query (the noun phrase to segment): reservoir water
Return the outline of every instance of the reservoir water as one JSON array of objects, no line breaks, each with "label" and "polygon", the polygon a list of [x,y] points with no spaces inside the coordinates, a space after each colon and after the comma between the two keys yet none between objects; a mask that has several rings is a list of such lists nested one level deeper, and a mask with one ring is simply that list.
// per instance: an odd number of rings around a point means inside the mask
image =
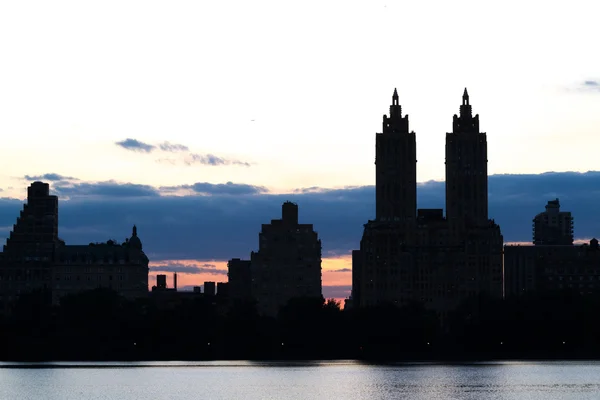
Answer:
[{"label": "reservoir water", "polygon": [[461,364],[408,363],[389,365],[375,365],[352,361],[276,362],[216,361],[212,362],[66,363],[0,363],[0,400],[116,400],[159,399],[182,400],[202,399],[285,400],[339,399],[343,400],[374,399],[464,399],[531,400],[600,399],[600,362],[492,362]]}]

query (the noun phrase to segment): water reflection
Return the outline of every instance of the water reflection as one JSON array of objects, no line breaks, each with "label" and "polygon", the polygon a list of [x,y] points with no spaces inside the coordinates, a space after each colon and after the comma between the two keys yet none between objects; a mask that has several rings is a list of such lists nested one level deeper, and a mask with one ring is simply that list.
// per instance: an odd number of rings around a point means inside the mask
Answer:
[{"label": "water reflection", "polygon": [[112,363],[0,363],[0,399],[46,399],[50,400],[91,399],[95,400],[114,399],[132,400],[153,398],[186,399],[192,398],[261,400],[268,399],[286,400],[307,399],[433,399],[496,399],[500,400],[525,399],[539,400],[566,399],[600,399],[600,362],[510,362],[459,364],[455,365],[424,363],[378,365],[351,361],[276,362],[233,361],[223,362],[176,362]]}]

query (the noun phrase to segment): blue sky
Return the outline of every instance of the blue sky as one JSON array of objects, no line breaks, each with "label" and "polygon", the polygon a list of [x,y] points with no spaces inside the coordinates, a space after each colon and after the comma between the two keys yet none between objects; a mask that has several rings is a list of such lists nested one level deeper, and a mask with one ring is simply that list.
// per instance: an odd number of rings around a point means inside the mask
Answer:
[{"label": "blue sky", "polygon": [[[444,180],[444,140],[467,86],[474,113],[480,114],[481,128],[488,136],[490,184],[490,215],[500,221],[506,240],[529,240],[531,217],[555,196],[575,215],[577,237],[596,235],[595,212],[597,179],[595,174],[539,174],[550,171],[597,171],[600,131],[600,52],[596,51],[600,3],[588,1],[396,1],[219,1],[118,1],[88,2],[60,0],[0,3],[0,130],[5,136],[0,152],[1,221],[6,232],[14,222],[31,179],[48,173],[54,192],[61,195],[60,235],[73,244],[124,237],[137,222],[148,252],[158,259],[219,259],[246,255],[255,245],[260,224],[278,216],[280,203],[287,199],[299,202],[302,221],[314,223],[324,239],[325,250],[336,254],[357,246],[363,224],[373,212],[374,141],[395,86],[417,137],[418,181],[424,182]],[[428,183],[421,188],[420,206],[444,206],[440,183]],[[296,194],[300,188],[322,188]]]}]

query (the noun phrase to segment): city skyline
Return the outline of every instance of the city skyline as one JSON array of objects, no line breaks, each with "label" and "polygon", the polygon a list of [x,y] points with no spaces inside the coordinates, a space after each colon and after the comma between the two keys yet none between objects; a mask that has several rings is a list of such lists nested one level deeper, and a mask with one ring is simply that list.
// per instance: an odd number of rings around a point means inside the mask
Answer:
[{"label": "city skyline", "polygon": [[[534,213],[530,209],[532,205],[536,212],[540,211],[534,199],[563,193],[560,188],[552,187],[552,193],[547,193],[548,185],[556,182],[561,179],[567,179],[568,185],[562,188],[570,190],[571,198],[575,195],[575,200],[581,202],[581,198],[577,199],[577,196],[585,195],[585,192],[578,192],[574,189],[583,187],[585,183],[593,188],[593,180],[598,178],[600,174],[596,173],[578,174],[566,173],[543,174],[542,177],[551,178],[545,185],[541,182],[531,181],[532,176],[524,175],[520,178],[529,179],[528,187],[530,192],[518,189],[525,186],[525,182],[521,185],[517,185],[518,193],[506,191],[506,186],[511,186],[504,183],[504,196],[497,196],[499,192],[495,190],[498,186],[502,189],[502,185],[491,185],[491,198],[497,202],[496,207],[504,205],[500,210],[508,211],[513,219],[512,223],[517,222],[521,231],[519,238],[523,239],[521,243],[531,244],[531,230],[526,234],[528,241],[522,233],[528,230],[523,227],[529,227],[528,221]],[[226,275],[226,261],[212,259],[205,261],[197,259],[186,259],[178,258],[168,260],[160,257],[156,258],[157,253],[150,250],[149,254],[154,258],[150,265],[149,287],[156,283],[156,275],[162,273],[172,273],[177,272],[182,279],[179,288],[185,290],[195,286],[201,286],[203,282],[208,281],[222,282],[227,280]],[[340,217],[346,219],[345,226],[337,226],[337,228],[347,228],[352,229],[361,225],[354,221],[347,218],[351,213],[344,215],[345,208],[339,209],[340,204],[353,210],[363,210],[369,208],[366,213],[375,214],[371,207],[365,207],[372,201],[375,194],[371,186],[362,188],[350,188],[345,195],[341,190],[328,192],[310,191],[303,193],[296,193],[295,196],[303,196],[318,195],[331,196],[328,198],[306,197],[302,203],[315,207],[310,212],[321,211],[321,216],[331,216],[337,212],[337,215],[333,215],[333,219],[340,223]],[[347,283],[348,277],[351,273],[351,259],[346,254],[344,246],[348,244],[353,245],[351,241],[343,242],[349,236],[347,231],[345,237],[335,237],[333,245],[326,242],[324,246],[326,257],[323,258],[323,292],[326,297],[331,298],[342,299],[349,295],[350,287]],[[176,246],[175,251],[201,252],[211,251],[224,257],[230,257],[235,251],[246,256],[248,248],[257,248],[248,239],[256,235],[256,232],[249,232],[254,229],[246,222],[236,231],[237,235],[233,240],[229,240],[225,237],[217,235],[211,244],[195,246],[188,240],[196,240],[194,236]],[[81,206],[80,213],[87,207],[93,207],[103,203],[119,213],[111,215],[117,219],[122,219],[121,224],[128,220],[132,220],[131,216],[121,214],[136,213],[135,209],[144,208],[154,200],[166,200],[162,196],[148,196],[148,192],[144,194],[144,188],[137,188],[141,191],[135,199],[128,199],[129,207],[121,205],[117,208],[115,203],[106,203],[106,197],[83,196],[70,201],[64,201],[68,205]],[[66,237],[61,229],[60,234],[61,238],[66,238],[68,243],[75,244],[87,244],[88,240],[92,242],[102,241],[94,230],[81,224],[86,218],[98,216],[98,210],[93,211],[89,208],[87,213],[79,214],[74,227],[66,230]],[[443,182],[430,182],[425,185],[420,185],[418,207],[443,207]],[[254,209],[263,212],[270,212],[271,208],[267,209],[268,201],[261,204],[261,198],[280,198],[277,196],[252,194],[244,196],[224,196],[220,200],[254,202],[254,204],[246,204],[251,208],[257,205],[261,206]],[[235,212],[230,208],[229,213],[234,217],[219,221],[222,229],[221,235],[227,231],[229,237],[235,228],[227,224],[236,223]],[[160,231],[150,230],[147,237],[159,238],[163,245],[161,249],[169,251],[164,245],[171,246],[173,242],[165,241]],[[592,232],[592,237],[596,228],[593,219],[584,219],[582,224],[586,233]],[[506,241],[507,245],[515,242],[515,227],[508,224],[509,236]],[[517,207],[519,210],[513,210],[514,203],[507,203],[507,200],[514,200],[516,194],[521,196],[521,206],[527,207]],[[576,243],[588,242],[590,238],[585,238],[576,227]],[[103,217],[106,228],[114,233],[114,226]],[[188,202],[187,206],[191,208],[182,212],[189,213],[199,206]],[[491,179],[492,184],[496,179],[501,184],[501,178],[507,178],[507,176],[497,176]],[[241,243],[237,242],[240,234],[248,233]],[[118,240],[118,236],[110,233],[110,240]],[[154,249],[160,251],[156,242],[150,242]],[[245,217],[255,218],[261,216],[248,213]],[[141,221],[144,226],[152,225],[152,221]],[[11,203],[22,205],[21,201],[12,199]],[[220,205],[225,209],[229,208],[233,203]],[[73,222],[73,215],[67,215],[67,221]],[[330,230],[325,232],[328,239],[332,239]],[[135,187],[129,187],[129,193],[135,193]],[[329,208],[323,209],[323,205],[330,207],[333,205],[337,210]],[[587,204],[593,206],[591,199],[587,199]],[[350,196],[354,192],[358,192],[360,196]],[[82,242],[82,235],[89,239]],[[259,222],[256,226],[260,226],[265,220]],[[240,251],[240,245],[247,247]],[[209,201],[213,200],[213,196],[208,196]],[[182,237],[174,236],[174,241]],[[353,201],[362,198],[363,202]],[[217,244],[217,248],[213,248],[211,245]],[[182,200],[176,197],[171,200]],[[436,185],[437,189],[437,199],[435,193]],[[0,216],[5,217],[4,213],[0,213]],[[51,175],[46,178],[56,178]],[[96,236],[90,238],[90,233]],[[494,207],[490,207],[494,213]],[[1,211],[9,211],[5,208]],[[240,210],[238,210],[238,216],[240,216]],[[8,225],[5,229],[11,229]],[[214,215],[212,222],[215,222]],[[230,247],[231,243],[236,244]],[[291,195],[286,195],[287,199]],[[64,220],[61,216],[60,220]]]},{"label": "city skyline", "polygon": [[[599,173],[534,175],[549,171],[593,172],[599,143],[600,56],[593,51],[595,22],[590,3],[504,2],[502,7],[488,8],[474,2],[439,3],[433,12],[430,6],[377,1],[364,4],[350,2],[304,3],[300,6],[263,2],[232,5],[181,3],[176,7],[136,2],[91,5],[65,1],[28,8],[20,4],[0,5],[0,33],[7,39],[0,46],[6,61],[0,65],[0,130],[11,138],[0,148],[1,236],[6,237],[22,204],[26,186],[37,178],[51,183],[51,190],[61,198],[61,234],[69,243],[84,243],[128,235],[131,225],[137,223],[154,268],[175,269],[180,263],[220,273],[179,275],[182,287],[209,280],[225,280],[225,261],[256,249],[259,226],[277,215],[278,205],[286,199],[300,203],[300,221],[314,224],[324,239],[324,288],[349,286],[349,252],[359,240],[362,223],[374,213],[374,138],[394,87],[398,87],[400,102],[417,136],[417,178],[420,183],[419,206],[443,207],[444,136],[451,128],[463,88],[467,86],[489,140],[490,216],[499,222],[507,241],[528,241],[531,227],[522,222],[542,210],[547,201],[558,197],[575,218],[575,239],[593,238]],[[225,239],[227,231],[234,239],[217,249],[213,241]],[[351,206],[357,215],[345,221]],[[244,35],[231,34],[231,26]]]},{"label": "city skyline", "polygon": [[[339,204],[349,207],[346,212],[364,211],[364,215],[374,215],[374,191],[372,186],[332,189],[310,188],[280,195],[249,185],[205,185],[197,190],[205,195],[189,198],[172,194],[173,189],[110,182],[96,185],[81,182],[73,177],[65,177],[52,173],[39,176],[26,176],[26,180],[48,180],[65,205],[79,207],[79,213],[87,207],[104,205],[129,215],[115,216],[120,226],[126,221],[144,225],[150,222],[143,217],[134,217],[141,209],[155,215],[156,201],[164,200],[187,203],[188,210],[183,210],[184,214],[207,207],[214,207],[213,200],[225,201],[220,211],[226,211],[232,218],[218,221],[213,214],[210,222],[225,225],[236,222],[235,214],[244,214],[244,210],[232,210],[245,203],[249,219],[256,219],[256,225],[246,225],[237,230],[237,238],[229,241],[230,230],[227,236],[213,237],[219,250],[210,245],[193,246],[188,240],[196,241],[198,235],[176,245],[179,235],[169,235],[173,243],[160,238],[160,231],[146,231],[153,240],[149,243],[159,252],[151,250],[149,286],[156,284],[156,274],[179,272],[181,279],[180,288],[186,290],[208,281],[223,282],[227,280],[226,267],[228,258],[243,257],[256,248],[256,231],[252,232],[254,226],[259,226],[266,220],[258,221],[256,211],[260,209],[260,218],[271,211],[267,206],[270,200],[292,199],[313,207],[309,212],[339,223],[338,229],[346,228],[358,231],[358,221],[351,225]],[[508,227],[506,243],[530,243],[527,220],[538,210],[539,200],[566,196],[568,200],[584,201],[584,206],[594,206],[590,198],[581,198],[595,186],[594,181],[600,181],[600,173],[591,171],[586,173],[549,173],[537,175],[502,175],[490,176],[491,214],[497,213],[500,224]],[[350,294],[351,260],[348,248],[353,246],[352,235],[346,230],[341,236],[332,238],[330,231],[324,236],[334,241],[324,243],[323,271],[323,294],[329,298],[343,299]],[[103,220],[106,238],[99,237],[101,231],[86,225],[77,225],[66,229],[66,236],[61,234],[69,243],[80,244],[116,239],[114,225],[106,224],[105,214],[88,207],[87,218],[95,216]],[[419,184],[418,207],[444,207],[444,181],[430,181]],[[582,226],[575,225],[575,242],[584,243],[594,236],[596,227],[592,219],[584,220]],[[9,220],[14,213],[7,213],[13,206],[22,204],[20,200],[5,198],[1,199],[0,217],[7,234],[11,228]],[[214,256],[200,258],[188,257],[199,249],[201,253],[209,250]],[[168,225],[183,222],[164,216],[162,223]],[[520,198],[522,203],[517,214],[512,208]],[[509,215],[513,219],[507,224],[501,224]],[[521,185],[513,185],[516,179],[524,180]],[[156,245],[156,238],[163,246],[159,251]],[[321,209],[324,204],[337,209]],[[202,204],[193,204],[201,200],[209,201]],[[239,243],[240,234],[247,234]],[[166,196],[160,194],[160,190],[168,192]],[[494,210],[494,199],[497,203]]]}]

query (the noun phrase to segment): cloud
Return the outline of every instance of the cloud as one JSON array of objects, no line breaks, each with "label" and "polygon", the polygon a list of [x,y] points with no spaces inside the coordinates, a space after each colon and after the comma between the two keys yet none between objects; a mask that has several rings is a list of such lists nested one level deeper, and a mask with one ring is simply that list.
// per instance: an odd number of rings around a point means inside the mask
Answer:
[{"label": "cloud", "polygon": [[[156,162],[164,164],[176,165],[180,162],[187,166],[197,165],[220,166],[224,166],[235,165],[249,167],[252,165],[248,162],[232,159],[228,159],[211,154],[189,153],[181,158],[161,158],[156,160]],[[180,153],[190,151],[187,145],[172,143],[165,141],[157,145],[146,143],[133,138],[128,138],[122,141],[116,142],[115,144],[127,150],[145,153],[150,153],[158,148],[162,151],[172,153]]]},{"label": "cloud", "polygon": [[[203,288],[203,285],[185,285],[183,286],[178,286],[177,292],[191,292],[197,287]],[[202,288],[201,290],[203,290]]]},{"label": "cloud", "polygon": [[160,192],[153,186],[129,183],[118,183],[113,180],[109,181],[94,183],[75,183],[61,182],[52,186],[52,190],[60,197],[85,197],[87,196],[121,198],[130,198],[160,196]]},{"label": "cloud", "polygon": [[[202,183],[186,185],[189,195],[172,196],[163,188],[107,181],[95,184],[78,182],[67,187],[53,187],[52,191],[70,198],[60,201],[59,234],[67,243],[80,244],[130,236],[132,224],[137,224],[138,232],[150,260],[227,260],[235,257],[247,259],[250,252],[257,249],[261,225],[281,217],[281,204],[287,200],[296,202],[299,206],[299,218],[301,223],[312,223],[322,242],[324,255],[347,255],[359,246],[364,223],[374,218],[374,186],[367,186],[313,190],[284,194],[271,193],[264,187],[235,183],[218,184]],[[562,209],[573,213],[576,238],[600,237],[600,227],[597,223],[600,218],[600,171],[584,173],[571,172],[516,175],[494,175],[489,177],[489,215],[499,223],[506,242],[531,242],[531,221],[536,214],[543,211],[547,201],[559,197]],[[418,184],[418,207],[423,208],[443,208],[445,199],[445,182],[432,181]],[[0,199],[0,226],[13,226],[23,206],[22,200]],[[174,193],[182,187],[173,187]]]},{"label": "cloud", "polygon": [[130,138],[128,138],[122,141],[115,142],[115,144],[127,150],[140,152],[149,153],[153,151],[156,147],[156,146]]},{"label": "cloud", "polygon": [[163,142],[164,143],[159,144],[159,148],[163,151],[170,152],[176,152],[187,151],[190,149],[186,146],[181,144],[173,144],[167,141]]},{"label": "cloud", "polygon": [[252,165],[250,163],[237,160],[231,160],[216,156],[212,154],[203,154],[190,153],[188,157],[184,161],[185,164],[189,166],[196,164],[215,166],[237,165],[249,167]]},{"label": "cloud", "polygon": [[169,262],[164,264],[152,265],[149,267],[150,271],[155,272],[169,272],[173,273],[194,274],[200,274],[204,273],[214,275],[227,275],[227,271],[223,270],[217,269],[216,265],[212,264],[186,264]]},{"label": "cloud", "polygon": [[169,193],[176,192],[183,189],[190,190],[197,194],[204,195],[250,195],[267,193],[268,189],[265,187],[246,184],[236,184],[232,182],[228,182],[224,184],[215,184],[204,182],[199,182],[191,185],[172,186],[160,187],[160,190]]},{"label": "cloud", "polygon": [[72,177],[68,176],[64,176],[56,173],[45,173],[47,174],[39,175],[25,175],[24,178],[25,180],[34,181],[62,181],[77,180],[77,178]]},{"label": "cloud", "polygon": [[331,270],[328,272],[350,272],[353,270],[350,268],[343,268],[341,269]]},{"label": "cloud", "polygon": [[156,160],[156,162],[160,164],[164,164],[177,165],[177,159],[169,158],[161,158]]},{"label": "cloud", "polygon": [[340,299],[349,297],[351,292],[351,285],[334,285],[328,286],[324,285],[322,288],[323,297],[326,299],[333,298]]},{"label": "cloud", "polygon": [[583,89],[589,91],[599,91],[600,93],[600,81],[596,80],[587,80],[583,82]]}]

